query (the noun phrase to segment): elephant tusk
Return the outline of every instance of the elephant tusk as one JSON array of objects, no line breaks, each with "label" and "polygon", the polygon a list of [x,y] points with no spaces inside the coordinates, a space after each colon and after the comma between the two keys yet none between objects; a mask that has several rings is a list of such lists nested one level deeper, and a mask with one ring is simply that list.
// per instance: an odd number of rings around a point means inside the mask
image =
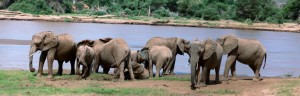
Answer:
[{"label": "elephant tusk", "polygon": [[28,56],[31,57],[37,52],[35,52],[30,55]]}]

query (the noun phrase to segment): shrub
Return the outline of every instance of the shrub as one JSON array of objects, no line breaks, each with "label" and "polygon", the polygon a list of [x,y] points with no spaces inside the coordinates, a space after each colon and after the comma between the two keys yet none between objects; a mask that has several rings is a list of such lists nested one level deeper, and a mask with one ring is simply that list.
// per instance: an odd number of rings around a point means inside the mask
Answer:
[{"label": "shrub", "polygon": [[48,6],[46,1],[44,0],[22,0],[18,1],[14,3],[10,6],[9,5],[9,10],[14,11],[21,11],[25,13],[38,14],[50,14],[52,13],[52,9]]},{"label": "shrub", "polygon": [[220,16],[217,9],[212,7],[206,7],[201,11],[202,14],[202,18],[205,20],[219,20],[220,18]]},{"label": "shrub", "polygon": [[159,9],[154,11],[153,14],[154,17],[169,17],[170,16],[169,11],[169,10],[162,8]]},{"label": "shrub", "polygon": [[84,6],[83,3],[79,2],[77,2],[76,1],[75,6],[77,9],[78,10],[82,10]]},{"label": "shrub", "polygon": [[106,15],[106,12],[102,11],[97,11],[92,14],[93,15],[98,15],[99,16]]},{"label": "shrub", "polygon": [[248,25],[253,25],[253,21],[250,19],[246,19],[244,22]]},{"label": "shrub", "polygon": [[84,9],[79,11],[78,10],[77,14],[93,14],[95,12],[92,10],[88,9]]}]

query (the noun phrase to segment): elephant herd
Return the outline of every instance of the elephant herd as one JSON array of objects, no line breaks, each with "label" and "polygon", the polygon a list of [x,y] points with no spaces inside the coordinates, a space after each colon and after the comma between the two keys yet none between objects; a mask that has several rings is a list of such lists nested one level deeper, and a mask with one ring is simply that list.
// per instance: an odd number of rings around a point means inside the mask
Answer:
[{"label": "elephant herd", "polygon": [[[210,39],[206,39],[202,41],[196,40],[191,42],[184,39],[175,37],[171,38],[167,38],[155,37],[151,38],[141,50],[131,50],[125,40],[121,38],[102,38],[95,40],[83,40],[77,43],[75,43],[71,35],[66,34],[56,35],[52,31],[41,32],[33,35],[29,52],[29,68],[32,73],[36,70],[32,66],[32,62],[33,56],[36,51],[41,51],[37,76],[41,76],[43,72],[44,61],[47,59],[48,67],[48,78],[53,78],[53,64],[54,60],[57,60],[59,65],[57,75],[62,75],[63,70],[62,66],[64,62],[71,62],[71,70],[70,74],[76,74],[86,79],[92,71],[98,73],[100,65],[103,69],[103,73],[107,75],[111,68],[115,68],[114,73],[120,82],[126,79],[136,80],[134,79],[148,79],[149,77],[153,77],[153,66],[156,65],[156,70],[155,77],[174,74],[175,63],[177,54],[183,55],[186,52],[190,57],[188,61],[191,67],[191,88],[194,89],[204,86],[210,82],[210,70],[215,69],[215,83],[220,83],[219,74],[220,67],[223,54],[227,54],[228,56],[226,61],[223,80],[226,82],[230,79],[228,77],[229,69],[231,72],[231,80],[236,80],[236,72],[235,67],[236,61],[246,64],[252,69],[255,75],[252,81],[258,81],[262,80],[260,77],[260,70],[264,59],[266,64],[267,55],[266,50],[258,40],[241,38],[234,35],[227,35],[220,37],[215,40]],[[80,73],[80,67],[82,64],[82,70]],[[76,62],[76,72],[75,69],[75,60]],[[162,73],[159,72],[163,69]]]}]

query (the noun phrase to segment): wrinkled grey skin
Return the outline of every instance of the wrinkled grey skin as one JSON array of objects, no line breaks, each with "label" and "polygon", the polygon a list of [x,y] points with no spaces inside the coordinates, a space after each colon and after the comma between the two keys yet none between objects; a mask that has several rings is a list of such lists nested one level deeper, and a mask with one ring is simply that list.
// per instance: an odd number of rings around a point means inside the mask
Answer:
[{"label": "wrinkled grey skin", "polygon": [[53,78],[53,61],[56,60],[58,61],[59,66],[57,74],[60,75],[62,75],[62,70],[63,72],[62,66],[64,61],[66,62],[70,61],[71,65],[71,73],[69,74],[75,74],[75,70],[74,66],[76,57],[76,44],[73,40],[72,36],[67,34],[64,34],[56,36],[55,34],[49,31],[45,32],[41,32],[33,35],[29,52],[29,67],[31,72],[34,72],[35,70],[36,69],[32,67],[32,63],[33,55],[36,51],[42,51],[41,55],[40,56],[38,72],[37,76],[42,76],[43,69],[44,63],[47,57],[48,65],[48,78]]},{"label": "wrinkled grey skin", "polygon": [[253,79],[253,81],[257,81],[262,80],[260,77],[260,70],[262,63],[263,65],[263,60],[265,57],[265,62],[266,64],[267,53],[266,55],[266,50],[260,42],[256,40],[250,39],[246,39],[240,38],[236,36],[232,35],[225,35],[227,36],[223,36],[217,39],[217,42],[223,47],[224,53],[224,54],[228,54],[227,61],[226,59],[226,64],[224,72],[224,80],[227,81],[228,79],[229,68],[231,68],[232,80],[236,80],[236,72],[235,68],[236,60],[242,63],[246,64],[252,69],[255,74],[255,76]]},{"label": "wrinkled grey skin", "polygon": [[[155,45],[164,46],[168,47],[172,52],[171,68],[167,68],[171,70],[167,70],[166,73],[167,74],[174,74],[174,70],[176,58],[176,54],[177,54],[183,55],[185,51],[186,54],[187,53],[189,49],[189,43],[191,43],[187,40],[180,38],[174,37],[170,38],[154,37],[150,39],[145,46],[146,47],[150,49],[151,49],[151,47]],[[145,67],[148,68],[148,66]],[[146,62],[148,62],[147,60]]]},{"label": "wrinkled grey skin", "polygon": [[132,65],[128,62],[130,62],[130,55],[131,51],[128,45],[124,39],[118,38],[113,38],[115,39],[109,38],[102,38],[104,39],[94,40],[96,41],[91,41],[93,46],[94,51],[95,50],[94,69],[95,72],[98,73],[99,67],[101,65],[103,69],[103,73],[108,74],[110,68],[118,68],[119,71],[120,69],[120,76],[119,81],[124,81],[125,77],[124,76],[124,69],[127,68],[129,69],[130,76],[131,80],[135,80],[134,77],[134,75],[132,69]]},{"label": "wrinkled grey skin", "polygon": [[170,49],[165,46],[159,46],[155,45],[150,49],[146,47],[141,50],[141,52],[139,52],[140,55],[145,56],[147,61],[148,61],[148,64],[145,65],[149,66],[149,69],[150,77],[153,77],[153,64],[156,65],[156,73],[155,77],[159,77],[160,76],[160,72],[161,68],[163,68],[163,72],[161,76],[163,76],[170,67],[171,69],[172,51]]},{"label": "wrinkled grey skin", "polygon": [[[91,66],[94,59],[95,55],[94,49],[90,47],[90,46],[85,43],[88,41],[84,40],[80,42],[77,45],[77,51],[76,56],[77,60],[76,69],[76,74],[82,76],[80,77],[85,78],[89,76],[91,71]],[[83,65],[82,70],[82,74],[80,74],[80,65]]]},{"label": "wrinkled grey skin", "polygon": [[[140,55],[137,54],[141,51],[137,50],[133,50],[135,51],[131,51],[131,57],[130,62],[133,67],[131,68],[133,68],[133,72],[135,77],[135,79],[148,79],[149,77],[149,72],[145,67],[144,69],[144,65],[140,64],[145,61]],[[129,79],[130,75],[129,76],[128,68],[125,72],[125,78],[128,79]],[[115,69],[114,72],[116,76],[120,75],[117,73],[119,73],[118,69]]]},{"label": "wrinkled grey skin", "polygon": [[[189,53],[190,59],[189,57],[189,62],[191,66],[191,84],[192,84],[191,88],[193,89],[198,88],[201,86],[206,86],[207,83],[209,83],[210,71],[210,70],[215,69],[216,76],[215,79],[215,83],[220,83],[219,78],[219,73],[222,57],[223,53],[223,49],[222,48],[219,44],[214,41],[210,39],[208,39],[201,42],[202,41],[197,41],[197,40],[192,43],[190,48]],[[200,75],[200,67],[202,67],[202,71]]]}]

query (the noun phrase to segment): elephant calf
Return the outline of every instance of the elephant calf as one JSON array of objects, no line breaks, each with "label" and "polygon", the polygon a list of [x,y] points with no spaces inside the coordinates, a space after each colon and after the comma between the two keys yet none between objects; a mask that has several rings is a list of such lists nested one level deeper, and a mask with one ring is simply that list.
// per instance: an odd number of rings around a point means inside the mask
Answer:
[{"label": "elephant calf", "polygon": [[[223,51],[222,47],[217,43],[214,41],[210,39],[206,39],[208,40],[201,41],[197,41],[197,40],[192,43],[190,48],[189,53],[190,59],[189,57],[189,62],[191,66],[191,77],[192,89],[194,89],[201,86],[201,81],[205,83],[202,83],[203,86],[206,86],[206,83],[209,83],[210,71],[211,69],[215,69],[216,77],[215,76],[215,81],[216,83],[220,83],[219,78],[219,73]],[[200,68],[202,65],[202,72],[200,75]]]},{"label": "elephant calf", "polygon": [[[77,58],[76,73],[77,75],[81,75],[82,78],[85,78],[89,76],[91,71],[91,67],[95,54],[94,49],[89,46],[88,46],[87,42],[89,41],[85,40],[80,42],[77,45],[77,52],[76,54]],[[83,65],[82,72],[82,74],[80,74],[80,65]]]},{"label": "elephant calf", "polygon": [[154,45],[151,49],[147,48],[148,47],[143,48],[139,54],[140,55],[147,58],[144,59],[148,60],[148,65],[146,63],[146,66],[150,66],[149,67],[150,77],[154,76],[153,75],[153,64],[157,65],[156,66],[156,73],[155,77],[159,77],[160,76],[160,72],[161,68],[163,68],[163,72],[161,76],[163,76],[166,72],[168,70],[171,68],[172,64],[171,65],[172,59],[172,52],[168,47],[164,46],[160,46]]}]

